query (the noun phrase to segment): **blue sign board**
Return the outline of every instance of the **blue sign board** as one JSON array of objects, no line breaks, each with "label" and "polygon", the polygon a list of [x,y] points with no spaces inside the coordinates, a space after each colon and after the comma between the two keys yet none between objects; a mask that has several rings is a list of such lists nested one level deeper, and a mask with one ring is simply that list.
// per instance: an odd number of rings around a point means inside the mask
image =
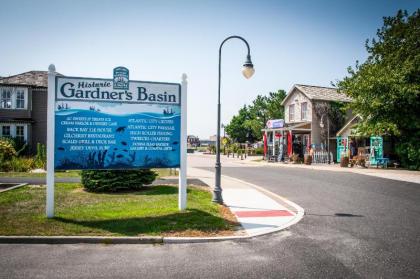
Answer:
[{"label": "blue sign board", "polygon": [[[100,79],[56,76],[55,117],[55,156],[54,165],[56,170],[79,169],[127,169],[150,168],[172,168],[180,166],[180,148],[181,88],[180,84],[138,81],[126,81],[127,88],[116,87],[115,78],[116,72],[114,68],[114,79]],[[117,76],[122,76],[123,71],[117,72]],[[128,69],[126,73],[128,79]]]}]

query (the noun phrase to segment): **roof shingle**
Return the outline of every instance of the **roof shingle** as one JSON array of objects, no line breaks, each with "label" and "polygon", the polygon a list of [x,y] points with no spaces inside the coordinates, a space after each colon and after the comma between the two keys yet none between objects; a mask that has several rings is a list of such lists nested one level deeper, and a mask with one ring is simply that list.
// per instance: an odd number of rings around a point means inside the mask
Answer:
[{"label": "roof shingle", "polygon": [[317,86],[306,85],[296,84],[295,87],[297,88],[309,98],[309,99],[314,100],[336,101],[343,102],[350,102],[352,99],[344,94],[343,93],[339,93],[336,88],[325,87]]},{"label": "roof shingle", "polygon": [[46,71],[30,71],[28,72],[22,73],[20,74],[7,77],[0,78],[0,84],[12,84],[30,86],[43,87],[47,87],[48,83],[48,72]]}]

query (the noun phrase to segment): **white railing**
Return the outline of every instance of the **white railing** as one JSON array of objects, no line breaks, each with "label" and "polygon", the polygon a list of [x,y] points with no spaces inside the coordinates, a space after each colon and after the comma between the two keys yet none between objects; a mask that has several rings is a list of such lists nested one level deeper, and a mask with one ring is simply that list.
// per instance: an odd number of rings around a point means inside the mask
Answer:
[{"label": "white railing", "polygon": [[328,162],[328,158],[330,158],[330,161],[332,164],[333,160],[333,156],[332,152],[328,153],[327,151],[315,151],[313,154],[312,163],[317,164],[327,164]]}]

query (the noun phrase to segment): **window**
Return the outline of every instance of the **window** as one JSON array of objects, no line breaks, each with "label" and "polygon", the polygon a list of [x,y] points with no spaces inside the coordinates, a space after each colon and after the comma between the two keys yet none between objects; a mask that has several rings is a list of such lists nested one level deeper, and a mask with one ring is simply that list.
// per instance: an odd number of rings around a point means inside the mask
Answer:
[{"label": "window", "polygon": [[12,106],[12,101],[11,96],[12,98],[12,93],[11,89],[4,89],[1,91],[0,102],[0,108],[6,109],[10,109]]},{"label": "window", "polygon": [[305,103],[301,103],[301,120],[307,120],[307,102],[303,102]]},{"label": "window", "polygon": [[16,139],[19,141],[24,142],[25,140],[24,126],[19,125],[17,126],[16,127]]},{"label": "window", "polygon": [[1,132],[2,130],[2,136],[5,137],[10,137],[11,135],[11,131],[10,126],[2,126]]},{"label": "window", "polygon": [[27,100],[26,102],[27,94],[27,89],[23,88],[16,88],[2,87],[4,88],[0,88],[0,109],[25,109],[27,105]]},{"label": "window", "polygon": [[23,109],[25,106],[25,94],[24,90],[20,89],[16,91],[16,108],[19,109]]},{"label": "window", "polygon": [[293,104],[291,105],[289,105],[289,121],[294,121],[294,107],[295,105]]}]

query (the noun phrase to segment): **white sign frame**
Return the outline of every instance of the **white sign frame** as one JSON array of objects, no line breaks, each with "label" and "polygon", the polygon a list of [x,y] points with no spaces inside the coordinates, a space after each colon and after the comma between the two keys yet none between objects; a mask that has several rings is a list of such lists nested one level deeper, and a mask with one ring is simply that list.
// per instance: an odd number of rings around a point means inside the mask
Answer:
[{"label": "white sign frame", "polygon": [[[47,117],[48,121],[47,130],[47,172],[46,207],[46,214],[47,218],[54,218],[54,212],[55,173],[54,164],[55,138],[55,105],[56,75],[57,75],[55,66],[51,64],[48,69],[48,87],[47,110]],[[187,88],[188,84],[185,72],[182,76],[181,89],[181,120],[180,143],[180,157],[179,180],[179,184],[178,207],[180,211],[185,210],[187,205]]]}]

